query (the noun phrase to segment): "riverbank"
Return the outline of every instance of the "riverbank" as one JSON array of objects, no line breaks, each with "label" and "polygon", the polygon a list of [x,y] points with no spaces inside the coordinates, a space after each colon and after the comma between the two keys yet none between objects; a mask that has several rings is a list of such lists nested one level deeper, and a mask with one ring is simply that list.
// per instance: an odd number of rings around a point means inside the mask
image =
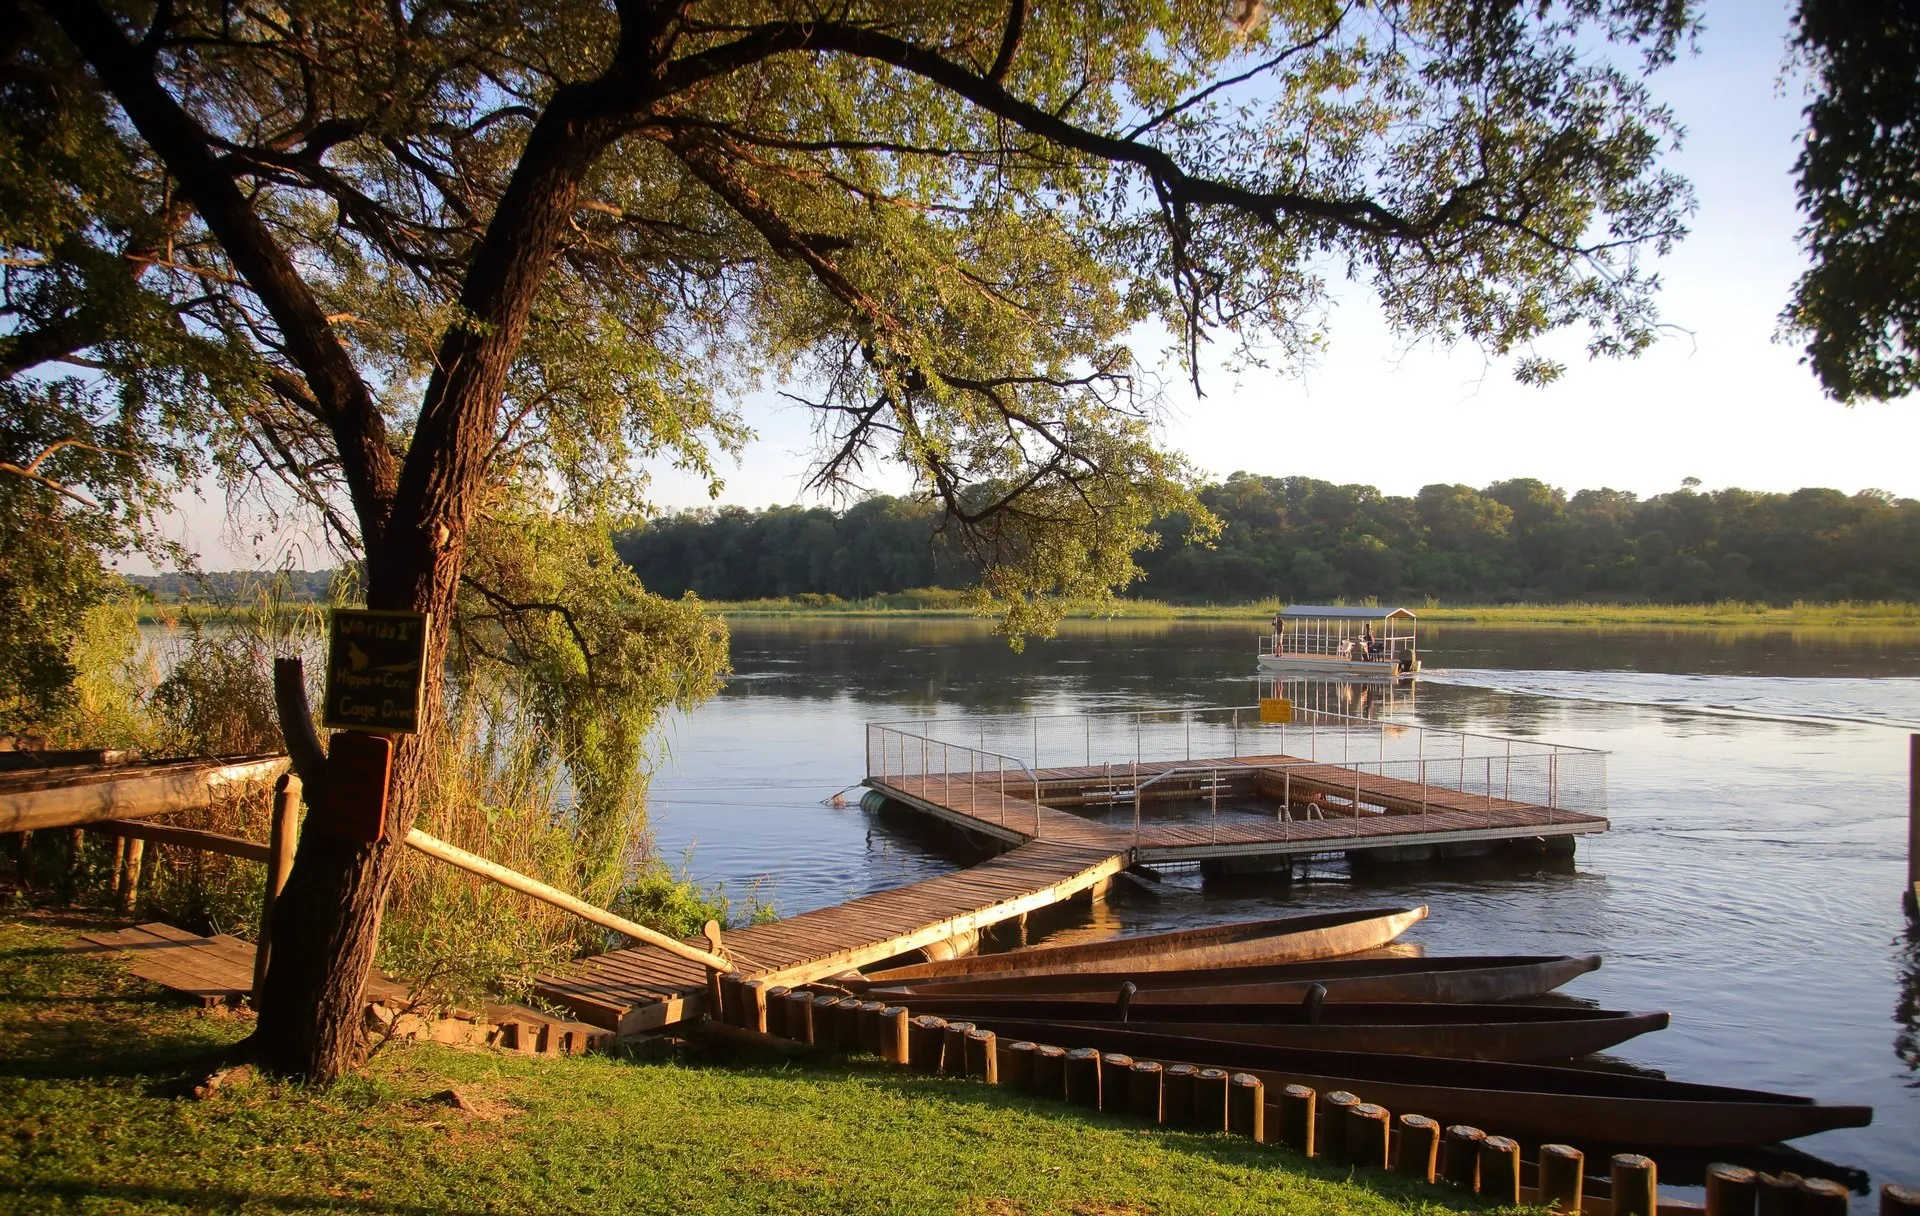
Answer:
[{"label": "riverbank", "polygon": [[0,1213],[83,1210],[322,1212],[853,1212],[998,1216],[1046,1212],[1090,1216],[1191,1212],[1361,1216],[1435,1211],[1435,1192],[1378,1171],[1359,1174],[1232,1138],[1141,1127],[956,1079],[895,1075],[879,1065],[784,1053],[715,1055],[697,1048],[653,1056],[532,1059],[490,1050],[411,1045],[378,1052],[361,1075],[323,1091],[259,1079],[195,1101],[176,1095],[197,1062],[248,1032],[246,1017],[193,1013],[111,963],[58,949],[91,921],[15,912],[0,923]]},{"label": "riverbank", "polygon": [[[1782,628],[1920,628],[1920,604],[1893,602],[1794,603],[1786,606],[1734,601],[1698,605],[1561,603],[1478,605],[1433,602],[1409,604],[1423,622],[1529,626],[1533,625]],[[729,619],[875,617],[970,618],[980,614],[957,593],[903,593],[852,600],[808,596],[795,599],[709,602],[710,609]],[[1281,607],[1277,599],[1230,605],[1187,605],[1123,598],[1104,603],[1070,605],[1067,619],[1162,620],[1242,620],[1264,624]]]}]

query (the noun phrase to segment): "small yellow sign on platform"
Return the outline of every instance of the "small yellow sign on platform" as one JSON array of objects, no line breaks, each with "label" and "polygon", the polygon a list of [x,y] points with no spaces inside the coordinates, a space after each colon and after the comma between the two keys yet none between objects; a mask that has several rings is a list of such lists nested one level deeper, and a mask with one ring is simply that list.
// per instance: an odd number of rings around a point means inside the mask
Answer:
[{"label": "small yellow sign on platform", "polygon": [[1261,723],[1290,723],[1293,719],[1293,706],[1291,700],[1284,698],[1262,698],[1259,703]]}]

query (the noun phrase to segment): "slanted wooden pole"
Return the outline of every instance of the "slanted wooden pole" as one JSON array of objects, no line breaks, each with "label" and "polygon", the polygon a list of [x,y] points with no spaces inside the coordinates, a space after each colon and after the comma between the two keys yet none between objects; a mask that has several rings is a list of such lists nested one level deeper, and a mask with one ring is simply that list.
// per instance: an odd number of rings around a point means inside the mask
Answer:
[{"label": "slanted wooden pole", "polygon": [[[1520,1149],[1517,1142],[1505,1136],[1488,1136],[1481,1140],[1479,1147],[1480,1195],[1487,1201],[1504,1206],[1518,1206],[1520,1201]],[[1653,1211],[1634,1212],[1632,1216],[1655,1216]]]},{"label": "slanted wooden pole", "polygon": [[1480,1180],[1479,1163],[1479,1148],[1486,1134],[1480,1129],[1464,1124],[1447,1126],[1443,1136],[1443,1175],[1448,1182],[1465,1190],[1477,1192]]},{"label": "slanted wooden pole", "polygon": [[1375,1169],[1385,1169],[1389,1166],[1391,1117],[1387,1109],[1377,1104],[1362,1102],[1346,1109],[1346,1123],[1347,1159],[1355,1165]]},{"label": "slanted wooden pole", "polygon": [[122,873],[119,894],[119,906],[123,913],[132,913],[137,906],[138,892],[142,871],[145,842],[137,837],[127,842],[126,861]]},{"label": "slanted wooden pole", "polygon": [[256,997],[261,991],[270,960],[271,942],[270,930],[275,905],[291,871],[297,840],[302,784],[298,776],[288,771],[276,783],[270,822],[269,854],[263,892],[261,920],[257,938],[252,990]]},{"label": "slanted wooden pole", "polygon": [[1909,831],[1909,851],[1906,890],[1904,894],[1904,903],[1909,914],[1920,919],[1920,732],[1910,736]]}]

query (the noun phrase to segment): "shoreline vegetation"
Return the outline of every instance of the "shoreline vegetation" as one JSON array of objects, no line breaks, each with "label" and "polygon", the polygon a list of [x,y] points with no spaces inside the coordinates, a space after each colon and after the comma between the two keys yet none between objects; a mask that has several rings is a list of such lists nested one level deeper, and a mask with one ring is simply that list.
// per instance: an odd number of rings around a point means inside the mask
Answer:
[{"label": "shoreline vegetation", "polygon": [[[1497,627],[1567,626],[1574,627],[1920,629],[1920,603],[1893,601],[1773,604],[1738,600],[1696,604],[1560,603],[1453,604],[1408,602],[1423,624],[1458,624]],[[969,593],[944,589],[925,589],[850,599],[820,595],[734,601],[704,601],[704,607],[725,619],[810,618],[864,618],[991,619],[993,611],[982,612]],[[1116,598],[1105,603],[1079,602],[1068,607],[1065,619],[1081,621],[1242,621],[1263,624],[1283,605],[1278,599],[1229,604],[1180,604],[1148,599]],[[142,625],[173,623],[187,614],[204,623],[239,623],[252,619],[254,608],[211,601],[142,601],[135,610]]]},{"label": "shoreline vegetation", "polygon": [[[284,1213],[565,1212],[591,1214],[856,1211],[1004,1216],[1043,1212],[1103,1216],[1172,1211],[1281,1216],[1415,1216],[1484,1206],[1467,1194],[1451,1205],[1443,1194],[1380,1170],[1350,1179],[1350,1167],[1223,1135],[1144,1127],[973,1082],[889,1071],[884,1065],[696,1038],[684,1048],[539,1059],[490,1049],[397,1044],[379,1050],[361,1071],[329,1087],[236,1076],[198,1101],[182,1096],[216,1053],[253,1029],[250,1013],[201,1013],[109,960],[62,950],[76,934],[116,922],[75,912],[20,912],[0,916],[0,1096],[0,1212],[102,1209],[165,1213],[226,1209]],[[18,894],[0,886],[0,906]]]},{"label": "shoreline vegetation", "polygon": [[[1796,603],[1785,605],[1731,601],[1701,604],[1522,603],[1483,605],[1431,603],[1407,603],[1422,623],[1503,626],[1644,626],[1714,628],[1920,628],[1920,604],[1897,602]],[[708,603],[710,609],[727,618],[795,617],[974,617],[978,611],[952,592],[909,593],[851,600],[812,596],[783,599]],[[1215,620],[1265,623],[1283,605],[1276,599],[1225,605],[1185,605],[1153,600],[1116,599],[1105,604],[1076,604],[1067,610],[1068,620]]]}]

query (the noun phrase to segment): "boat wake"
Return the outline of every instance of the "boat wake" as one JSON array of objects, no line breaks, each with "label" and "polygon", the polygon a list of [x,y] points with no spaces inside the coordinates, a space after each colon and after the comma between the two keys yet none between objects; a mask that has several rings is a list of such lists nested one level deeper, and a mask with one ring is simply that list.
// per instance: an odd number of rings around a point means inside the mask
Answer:
[{"label": "boat wake", "polygon": [[1452,668],[1426,670],[1421,679],[1509,694],[1646,706],[1678,712],[1799,722],[1859,724],[1920,731],[1920,677],[1826,678],[1676,674],[1617,670],[1583,671]]}]

